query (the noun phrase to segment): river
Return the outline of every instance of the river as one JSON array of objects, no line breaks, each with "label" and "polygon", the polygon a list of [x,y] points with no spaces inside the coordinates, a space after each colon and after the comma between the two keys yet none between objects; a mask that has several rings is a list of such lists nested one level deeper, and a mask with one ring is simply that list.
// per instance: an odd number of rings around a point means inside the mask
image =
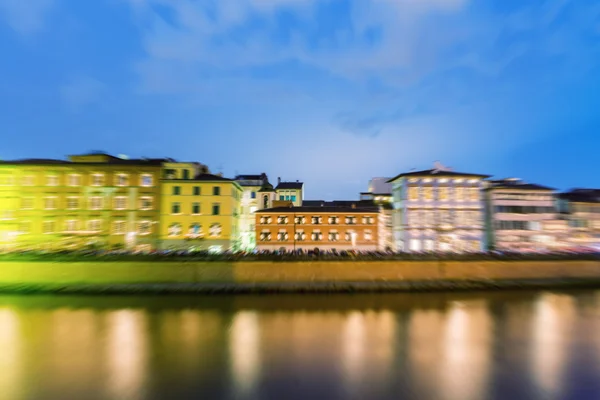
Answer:
[{"label": "river", "polygon": [[450,400],[491,399],[600,399],[600,291],[574,291],[570,292],[516,292],[428,294],[291,295],[175,297],[16,296],[0,296],[0,399],[265,399],[446,399]]}]

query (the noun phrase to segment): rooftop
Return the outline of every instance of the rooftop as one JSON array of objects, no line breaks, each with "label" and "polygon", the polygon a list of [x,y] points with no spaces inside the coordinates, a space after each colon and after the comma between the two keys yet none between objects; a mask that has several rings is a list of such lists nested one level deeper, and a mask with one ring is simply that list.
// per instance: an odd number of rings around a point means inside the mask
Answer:
[{"label": "rooftop", "polygon": [[576,188],[578,189],[573,189],[568,192],[562,193],[558,195],[559,198],[565,200],[572,202],[585,203],[600,203],[600,189],[586,189]]},{"label": "rooftop", "polygon": [[268,209],[258,210],[257,209],[256,213],[288,213],[292,212],[297,213],[377,213],[378,209],[375,207],[368,208],[366,207],[360,207],[354,208],[346,206],[347,207],[315,206],[301,206],[299,207],[277,207]]},{"label": "rooftop", "polygon": [[504,189],[532,190],[537,191],[554,191],[557,189],[537,184],[528,183],[516,178],[507,178],[509,179],[498,180],[494,180],[490,181],[490,186],[485,190]]},{"label": "rooftop", "polygon": [[303,187],[303,182],[295,181],[297,182],[279,182],[276,188],[274,189],[278,190],[295,189],[302,189]]},{"label": "rooftop", "polygon": [[414,171],[400,174],[387,181],[392,182],[402,177],[429,177],[434,176],[457,177],[472,177],[485,179],[491,177],[491,175],[480,174],[459,172],[447,170],[439,169],[428,169],[430,170]]}]

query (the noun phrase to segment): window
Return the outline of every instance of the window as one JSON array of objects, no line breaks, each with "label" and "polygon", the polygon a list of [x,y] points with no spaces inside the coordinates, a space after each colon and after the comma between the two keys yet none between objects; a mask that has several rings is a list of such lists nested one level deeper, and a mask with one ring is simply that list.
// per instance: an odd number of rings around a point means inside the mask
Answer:
[{"label": "window", "polygon": [[413,186],[408,188],[408,197],[410,201],[415,201],[419,200],[419,195],[418,188]]},{"label": "window", "polygon": [[427,201],[432,201],[433,199],[433,188],[430,186],[425,186],[427,187],[423,187],[423,192],[424,200]]},{"label": "window", "polygon": [[34,184],[34,176],[28,175],[29,176],[24,176],[22,180],[22,185],[25,186],[33,186]]},{"label": "window", "polygon": [[99,210],[103,208],[103,198],[101,197],[90,197],[90,209],[93,210]]},{"label": "window", "polygon": [[152,187],[153,185],[153,175],[151,174],[142,174],[141,177],[140,181],[141,179],[140,185],[143,187]]},{"label": "window", "polygon": [[150,234],[152,229],[151,230],[152,225],[151,221],[140,221],[138,224],[138,233],[141,235],[146,235]]},{"label": "window", "polygon": [[46,197],[44,200],[44,208],[47,210],[51,210],[56,209],[57,198],[55,197]]},{"label": "window", "polygon": [[288,224],[289,220],[287,216],[279,216],[277,219],[277,223],[280,224]]},{"label": "window", "polygon": [[354,216],[347,216],[345,219],[345,223],[348,225],[352,225],[356,224],[356,217]]},{"label": "window", "polygon": [[104,175],[102,174],[96,173],[91,175],[91,186],[103,186],[104,184]]},{"label": "window", "polygon": [[114,198],[114,209],[117,210],[125,210],[127,207],[127,197],[123,196],[118,196]]},{"label": "window", "polygon": [[284,201],[285,200],[285,196],[284,195],[280,195],[279,198],[280,201]]},{"label": "window", "polygon": [[65,223],[65,231],[68,232],[74,232],[78,230],[78,221],[76,220],[67,220]]},{"label": "window", "polygon": [[322,217],[320,216],[315,216],[311,217],[311,223],[315,225],[318,225],[322,223]]},{"label": "window", "polygon": [[374,223],[374,218],[369,216],[370,217],[363,217],[362,219],[362,223],[370,225]]},{"label": "window", "polygon": [[328,237],[329,241],[334,242],[340,241],[339,240],[339,233],[336,231],[330,231],[328,235]]},{"label": "window", "polygon": [[91,220],[89,221],[88,222],[88,231],[92,232],[96,232],[101,231],[101,220]]},{"label": "window", "polygon": [[120,186],[120,187],[124,186],[128,186],[129,182],[129,178],[127,174],[121,173],[120,173],[115,176],[115,186]]},{"label": "window", "polygon": [[77,174],[69,174],[67,178],[67,185],[70,186],[81,186],[81,175]]},{"label": "window", "polygon": [[197,215],[198,215],[202,212],[201,211],[200,203],[195,202],[197,203],[192,203],[192,214]]},{"label": "window", "polygon": [[182,233],[182,229],[181,224],[177,223],[173,223],[169,226],[168,231],[168,236],[172,237],[176,236],[180,236]]},{"label": "window", "polygon": [[113,224],[113,234],[116,235],[123,235],[125,232],[125,221],[114,221]]},{"label": "window", "polygon": [[194,238],[202,237],[203,235],[202,230],[202,226],[198,223],[192,223],[189,227],[188,232],[188,236]]},{"label": "window", "polygon": [[183,169],[183,179],[187,180],[187,178],[188,180],[190,176],[189,174],[189,170],[187,169]]},{"label": "window", "polygon": [[304,241],[306,238],[306,233],[305,235],[304,231],[300,230],[295,233],[295,240],[298,241]]},{"label": "window", "polygon": [[295,224],[305,224],[306,222],[306,217],[302,216],[296,216],[295,219]]},{"label": "window", "polygon": [[26,197],[21,199],[21,208],[25,210],[29,210],[33,209],[34,202],[34,198],[32,197]]},{"label": "window", "polygon": [[181,188],[178,186],[173,186],[172,189],[172,194],[175,195],[180,195],[181,193]]},{"label": "window", "polygon": [[70,210],[75,210],[79,208],[79,197],[67,197],[67,209]]},{"label": "window", "polygon": [[262,231],[260,234],[260,240],[263,241],[271,241],[271,235],[270,231],[266,230],[268,231]]},{"label": "window", "polygon": [[200,187],[198,186],[194,186],[193,189],[193,195],[195,196],[199,196],[201,193]]},{"label": "window", "polygon": [[153,206],[153,197],[147,196],[145,196],[140,198],[140,209],[143,210],[152,210]]},{"label": "window", "polygon": [[256,192],[252,191],[250,195],[251,199],[255,199],[256,197]]},{"label": "window", "polygon": [[329,224],[334,225],[340,224],[339,223],[339,217],[337,216],[330,216],[328,220]]},{"label": "window", "polygon": [[298,198],[294,195],[292,195],[291,197],[290,195],[290,199],[292,202],[296,202],[296,198]]},{"label": "window", "polygon": [[172,203],[171,212],[173,214],[181,214],[180,203],[176,202],[177,203]]},{"label": "window", "polygon": [[475,201],[479,200],[479,189],[477,188],[469,188],[469,196],[471,201]]},{"label": "window", "polygon": [[269,199],[268,195],[263,195],[263,207],[264,209],[268,208],[269,200]]},{"label": "window", "polygon": [[270,217],[265,216],[260,218],[260,224],[271,224],[272,222],[272,218]]},{"label": "window", "polygon": [[215,196],[219,196],[220,194],[220,187],[216,186],[214,187],[213,188],[213,195]]},{"label": "window", "polygon": [[372,232],[369,230],[365,230],[364,233],[364,237],[365,241],[371,241],[372,239]]},{"label": "window", "polygon": [[58,176],[54,175],[48,175],[46,181],[46,185],[49,186],[58,186],[59,182]]},{"label": "window", "polygon": [[19,227],[18,229],[20,234],[26,234],[31,233],[31,223],[27,221],[22,221],[24,222],[19,223]]},{"label": "window", "polygon": [[465,200],[464,191],[465,188],[461,187],[456,187],[455,190],[455,197],[457,201],[463,201]]},{"label": "window", "polygon": [[55,222],[53,221],[44,221],[43,224],[43,233],[46,234],[53,234],[55,231]]},{"label": "window", "polygon": [[321,241],[323,237],[323,234],[319,231],[313,231],[311,237],[313,241]]},{"label": "window", "polygon": [[345,234],[345,240],[347,241],[351,241],[353,236],[355,236],[355,232],[351,231],[347,231]]},{"label": "window", "polygon": [[285,231],[279,231],[277,235],[277,240],[280,241],[287,241],[289,237],[288,233]]},{"label": "window", "polygon": [[216,237],[220,237],[222,233],[222,229],[220,224],[216,223],[215,223],[211,225],[209,229],[209,235],[214,238]]},{"label": "window", "polygon": [[212,215],[220,215],[220,205],[218,204],[213,204],[212,209]]},{"label": "window", "polygon": [[448,201],[448,187],[446,186],[442,186],[438,188],[438,200],[441,201]]}]

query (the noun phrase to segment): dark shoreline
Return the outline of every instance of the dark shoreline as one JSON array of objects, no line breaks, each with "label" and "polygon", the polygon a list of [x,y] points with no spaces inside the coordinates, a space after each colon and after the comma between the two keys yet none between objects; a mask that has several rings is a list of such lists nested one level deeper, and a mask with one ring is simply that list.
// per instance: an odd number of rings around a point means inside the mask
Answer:
[{"label": "dark shoreline", "polygon": [[335,293],[344,293],[437,292],[496,291],[509,290],[535,290],[588,289],[600,288],[600,278],[540,278],[536,279],[476,280],[453,280],[389,281],[320,282],[232,283],[153,283],[101,284],[0,284],[0,294],[45,294],[110,295],[184,295],[194,294],[201,295],[220,294],[267,294],[290,293],[300,294]]}]

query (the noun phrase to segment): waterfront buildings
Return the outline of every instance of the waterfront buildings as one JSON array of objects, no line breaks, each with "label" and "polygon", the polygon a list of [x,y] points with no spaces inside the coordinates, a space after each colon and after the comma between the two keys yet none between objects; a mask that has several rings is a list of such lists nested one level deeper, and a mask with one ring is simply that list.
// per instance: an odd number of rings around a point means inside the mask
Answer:
[{"label": "waterfront buildings", "polygon": [[162,194],[160,224],[160,248],[175,250],[207,250],[211,252],[234,251],[240,250],[239,231],[240,203],[242,199],[243,188],[234,180],[207,173],[199,172],[195,174],[188,174],[187,180],[181,172],[167,177],[161,181],[161,190]]},{"label": "waterfront buildings", "polygon": [[283,250],[287,251],[320,249],[320,251],[343,250],[370,251],[377,250],[379,229],[377,208],[369,208],[334,206],[307,206],[297,207],[290,206],[258,210],[255,215],[256,219],[257,250]]},{"label": "waterfront buildings", "polygon": [[[266,193],[260,191],[269,183],[267,174],[263,173],[258,175],[239,175],[235,177],[235,181],[242,187],[243,191],[241,202],[239,223],[240,241],[240,249],[244,251],[252,251],[256,248],[255,219],[254,214],[261,206],[261,192],[263,197]],[[268,193],[266,198],[269,198]]]},{"label": "waterfront buildings", "polygon": [[456,172],[437,164],[434,169],[402,173],[389,180],[392,185],[394,210],[393,221],[395,251],[417,252],[426,251],[457,252],[476,252],[484,250],[485,236],[483,214],[484,204],[481,192],[485,180],[490,175]]},{"label": "waterfront buildings", "polygon": [[600,250],[600,189],[574,189],[559,195],[559,210],[568,222],[570,230],[569,239],[569,244],[574,247],[587,247]]},{"label": "waterfront buildings", "polygon": [[521,179],[507,179],[490,181],[485,189],[486,203],[486,218],[487,248],[502,251],[515,251],[520,252],[553,250],[564,246],[564,238],[568,233],[567,226],[558,219],[554,196],[554,189],[545,186],[523,182]]},{"label": "waterfront buildings", "polygon": [[28,159],[0,162],[0,246],[4,249],[71,249],[85,247],[144,249],[156,247],[158,240],[160,177],[164,165],[175,161],[170,159],[127,159],[99,153],[69,156],[68,160],[46,159]]}]

